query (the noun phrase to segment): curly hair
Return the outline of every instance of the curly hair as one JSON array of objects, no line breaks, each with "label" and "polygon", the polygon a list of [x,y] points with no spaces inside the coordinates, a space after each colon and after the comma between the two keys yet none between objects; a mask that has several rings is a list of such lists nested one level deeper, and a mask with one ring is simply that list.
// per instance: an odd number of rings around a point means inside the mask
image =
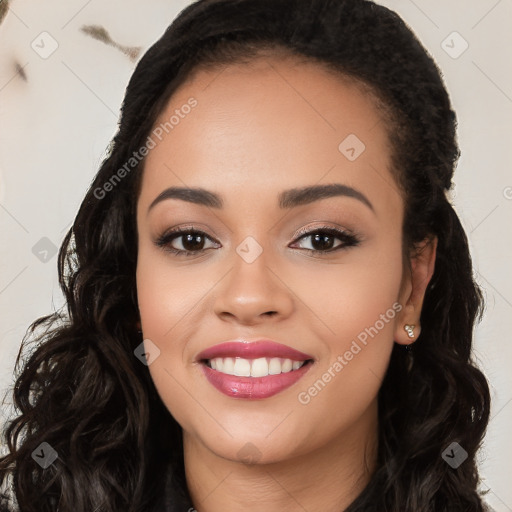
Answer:
[{"label": "curly hair", "polygon": [[[446,196],[459,154],[456,138],[456,119],[438,67],[397,13],[367,0],[200,0],[186,7],[139,62],[126,89],[118,130],[60,248],[58,259],[59,282],[68,308],[35,320],[25,334],[16,363],[17,374],[12,396],[18,414],[6,424],[3,435],[9,451],[0,460],[0,482],[6,486],[5,498],[23,512],[70,511],[150,511],[162,493],[159,475],[170,463],[178,481],[185,487],[182,429],[159,398],[147,368],[134,357],[134,350],[141,340],[135,324],[139,316],[135,278],[138,240],[135,215],[144,164],[142,159],[107,195],[97,193],[145,142],[158,116],[175,90],[198,69],[213,68],[280,52],[310,61],[356,81],[372,92],[388,119],[394,176],[404,198],[403,251],[406,260],[426,237],[438,237],[435,271],[426,291],[420,320],[422,327],[420,339],[407,349],[395,343],[386,376],[379,392],[379,428],[378,465],[368,485],[346,511],[483,512],[476,458],[489,421],[490,398],[487,380],[474,363],[471,352],[474,323],[483,316],[483,296],[473,277],[467,237],[457,215]],[[30,456],[43,441],[49,443],[59,455],[53,464],[43,471]],[[467,452],[467,460],[454,471],[442,458],[442,452],[455,441]]]}]

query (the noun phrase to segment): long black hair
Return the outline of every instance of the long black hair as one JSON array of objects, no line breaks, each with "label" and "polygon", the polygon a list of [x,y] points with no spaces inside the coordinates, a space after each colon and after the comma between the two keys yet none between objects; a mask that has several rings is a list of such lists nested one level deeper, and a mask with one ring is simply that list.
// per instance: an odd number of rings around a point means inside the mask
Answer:
[{"label": "long black hair", "polygon": [[[368,0],[200,0],[185,8],[157,42],[143,56],[130,79],[122,107],[119,128],[99,169],[61,246],[58,259],[59,279],[66,301],[65,310],[37,319],[29,328],[16,362],[18,373],[13,394],[18,415],[7,424],[4,434],[9,453],[0,459],[0,481],[10,482],[9,488],[22,512],[70,511],[149,511],[162,491],[159,476],[169,462],[184,486],[182,430],[160,399],[147,369],[133,354],[141,339],[135,323],[139,317],[135,277],[138,241],[135,214],[144,159],[127,169],[126,162],[145,144],[156,119],[177,87],[195,70],[208,66],[213,68],[283,51],[340,73],[372,91],[390,122],[388,130],[392,146],[393,172],[403,194],[405,209],[403,232],[404,257],[408,257],[426,237],[438,236],[435,271],[426,291],[421,317],[422,334],[409,351],[395,343],[388,370],[379,394],[379,436],[378,465],[367,487],[346,511],[481,512],[484,508],[478,492],[476,453],[482,441],[489,418],[490,396],[487,382],[472,360],[471,350],[474,324],[483,311],[482,294],[473,277],[467,238],[458,217],[446,196],[459,154],[456,138],[456,119],[439,71],[429,54],[397,14]],[[30,455],[45,441],[59,454],[47,470],[39,467]],[[454,442],[467,453],[467,459],[454,470],[442,454]],[[108,181],[114,190],[104,193]]]}]

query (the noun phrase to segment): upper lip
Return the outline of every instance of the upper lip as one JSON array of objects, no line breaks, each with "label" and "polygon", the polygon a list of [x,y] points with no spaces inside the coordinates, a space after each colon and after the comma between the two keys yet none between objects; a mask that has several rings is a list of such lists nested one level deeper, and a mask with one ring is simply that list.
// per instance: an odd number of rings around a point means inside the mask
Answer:
[{"label": "upper lip", "polygon": [[254,341],[240,340],[234,340],[221,343],[210,347],[199,353],[196,359],[199,361],[213,359],[219,357],[239,357],[249,359],[265,357],[277,357],[299,361],[304,361],[312,358],[312,356],[283,344],[267,339],[252,340]]}]

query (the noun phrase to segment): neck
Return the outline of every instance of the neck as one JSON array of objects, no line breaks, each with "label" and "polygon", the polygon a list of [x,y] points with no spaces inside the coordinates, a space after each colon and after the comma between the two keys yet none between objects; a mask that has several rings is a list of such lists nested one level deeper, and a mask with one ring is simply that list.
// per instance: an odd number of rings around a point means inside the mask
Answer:
[{"label": "neck", "polygon": [[248,464],[224,458],[214,453],[196,438],[186,432],[183,433],[185,470],[189,492],[197,512],[219,512],[241,509],[247,512],[281,512],[303,510],[321,510],[325,512],[340,512],[348,507],[367,485],[376,467],[378,430],[377,407],[374,402],[351,428],[338,434],[334,439],[312,451],[277,462]]}]

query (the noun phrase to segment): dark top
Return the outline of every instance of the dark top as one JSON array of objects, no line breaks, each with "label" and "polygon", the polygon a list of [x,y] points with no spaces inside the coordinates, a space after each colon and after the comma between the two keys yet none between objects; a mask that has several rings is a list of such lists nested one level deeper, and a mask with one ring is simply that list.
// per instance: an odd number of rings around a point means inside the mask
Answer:
[{"label": "dark top", "polygon": [[[174,472],[169,467],[166,472],[163,487],[162,497],[160,502],[153,512],[197,512],[192,503],[182,471]],[[488,512],[496,512],[488,504],[484,503],[484,509]]]}]

